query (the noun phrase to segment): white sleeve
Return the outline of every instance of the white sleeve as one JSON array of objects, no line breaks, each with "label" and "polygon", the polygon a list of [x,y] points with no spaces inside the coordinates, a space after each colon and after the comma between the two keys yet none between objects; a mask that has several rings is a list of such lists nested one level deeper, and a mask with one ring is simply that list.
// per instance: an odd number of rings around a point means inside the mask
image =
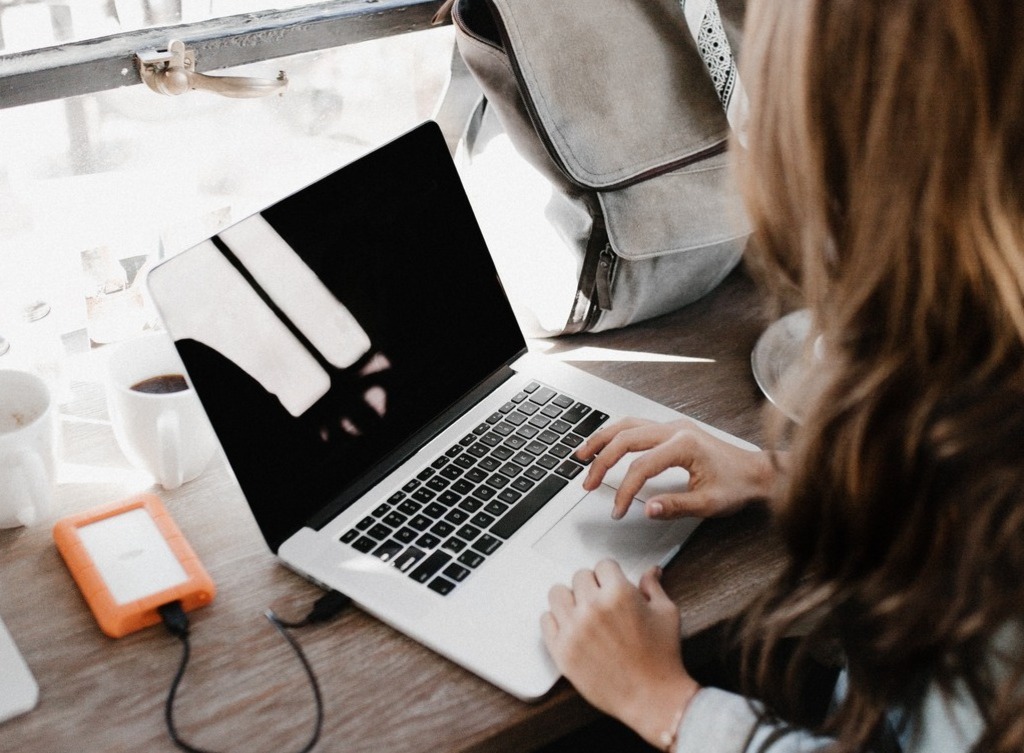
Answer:
[{"label": "white sleeve", "polygon": [[[763,743],[784,728],[762,721],[758,705],[745,697],[714,688],[702,688],[692,700],[680,725],[674,749],[675,753],[743,753],[759,751]],[[817,737],[803,730],[793,730],[785,733],[767,749],[772,753],[810,753],[826,750],[833,741],[822,737]]]}]

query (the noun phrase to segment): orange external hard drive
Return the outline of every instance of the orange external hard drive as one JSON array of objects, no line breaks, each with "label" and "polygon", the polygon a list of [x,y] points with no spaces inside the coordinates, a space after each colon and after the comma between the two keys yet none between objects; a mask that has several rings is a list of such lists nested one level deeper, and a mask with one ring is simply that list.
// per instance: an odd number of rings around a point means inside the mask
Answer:
[{"label": "orange external hard drive", "polygon": [[215,594],[214,583],[158,497],[152,494],[143,494],[60,519],[54,526],[53,535],[57,547],[103,632],[111,637],[118,638],[162,621],[158,607],[179,600],[184,610],[189,611],[211,602]]}]

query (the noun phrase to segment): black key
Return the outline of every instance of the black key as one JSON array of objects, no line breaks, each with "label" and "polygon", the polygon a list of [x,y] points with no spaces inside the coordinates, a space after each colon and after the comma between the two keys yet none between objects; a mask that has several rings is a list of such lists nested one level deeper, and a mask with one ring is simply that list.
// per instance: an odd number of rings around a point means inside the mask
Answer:
[{"label": "black key", "polygon": [[468,446],[474,442],[476,438],[474,434],[470,434],[463,437],[460,441],[459,439],[459,444],[464,447]]},{"label": "black key", "polygon": [[430,466],[436,470],[440,470],[449,463],[449,458],[445,456],[441,456],[436,459]]},{"label": "black key", "polygon": [[538,459],[537,464],[543,468],[550,470],[559,465],[559,458],[549,455],[545,455]]},{"label": "black key", "polygon": [[440,551],[436,551],[420,563],[409,575],[418,582],[425,583],[433,576],[445,565],[451,560],[451,555],[445,553]]},{"label": "black key", "polygon": [[506,414],[515,409],[515,403],[510,401],[505,404],[499,408],[499,413]]},{"label": "black key", "polygon": [[530,382],[527,386],[523,388],[523,393],[530,394],[540,388],[540,385],[536,382]]},{"label": "black key", "polygon": [[561,439],[562,443],[574,448],[579,446],[583,442],[583,438],[576,434],[567,434]]},{"label": "black key", "polygon": [[472,544],[471,548],[476,550],[486,555],[490,555],[500,547],[503,542],[499,539],[493,536],[485,534]]},{"label": "black key", "polygon": [[393,561],[393,565],[401,571],[406,572],[425,556],[425,552],[415,547],[409,547]]},{"label": "black key", "polygon": [[375,509],[372,513],[373,516],[379,518],[386,514],[390,509],[390,504],[382,504]]},{"label": "black key", "polygon": [[575,433],[585,437],[590,435],[608,419],[608,415],[602,412],[594,410],[584,420],[577,424],[573,430]]},{"label": "black key", "polygon": [[419,511],[421,504],[417,502],[407,499],[400,503],[397,509],[401,512],[407,515],[412,515]]},{"label": "black key", "polygon": [[558,418],[562,414],[562,409],[557,406],[553,404],[549,404],[542,408],[541,413],[545,416],[552,419]]},{"label": "black key", "polygon": [[481,533],[480,529],[467,523],[459,529],[456,535],[461,538],[467,541],[471,541],[477,537]]},{"label": "black key", "polygon": [[504,441],[504,446],[514,450],[518,450],[526,444],[526,440],[519,436],[510,436]]},{"label": "black key", "polygon": [[394,534],[394,538],[404,543],[408,544],[415,540],[418,534],[415,530],[405,527],[399,530]]},{"label": "black key", "polygon": [[448,486],[450,482],[446,479],[436,475],[427,482],[427,487],[435,491],[440,492],[444,490]]},{"label": "black key", "polygon": [[590,411],[590,407],[582,403],[576,403],[562,415],[562,420],[574,425],[583,419]]},{"label": "black key", "polygon": [[[498,495],[497,499],[504,503],[510,504],[514,503],[522,497],[522,492],[510,488],[502,490]],[[491,504],[496,504],[493,500]]]},{"label": "black key", "polygon": [[450,578],[455,581],[460,582],[464,580],[469,575],[471,571],[464,567],[455,563],[450,563],[444,570],[442,574]]},{"label": "black key", "polygon": [[463,474],[463,470],[456,465],[450,464],[440,471],[440,476],[453,481]]},{"label": "black key", "polygon": [[[527,477],[523,476],[517,478],[512,482],[511,486],[515,489],[521,492],[527,492],[532,488],[535,482]],[[508,490],[502,493],[507,495]]]},{"label": "black key", "polygon": [[358,529],[352,528],[345,532],[340,539],[341,542],[347,544],[352,542],[358,537],[359,533]]},{"label": "black key", "polygon": [[512,461],[517,464],[524,467],[533,463],[534,456],[524,451],[522,451],[513,456]]},{"label": "black key", "polygon": [[571,429],[571,425],[566,422],[562,420],[557,420],[552,422],[549,426],[549,430],[553,431],[559,434],[563,434]]},{"label": "black key", "polygon": [[[487,479],[486,484],[495,489],[500,489],[505,487],[509,483],[509,479],[507,476],[499,474],[494,474]],[[482,495],[477,494],[478,497]],[[481,489],[476,490],[479,492]]]},{"label": "black key", "polygon": [[478,553],[473,551],[466,551],[457,558],[457,561],[470,567],[475,568],[479,566],[484,561],[484,557]]},{"label": "black key", "polygon": [[409,521],[410,526],[421,532],[427,529],[434,521],[422,514],[418,514]]},{"label": "black key", "polygon": [[437,577],[428,584],[428,588],[442,595],[446,595],[452,591],[455,587],[455,584],[445,578]]},{"label": "black key", "polygon": [[439,504],[446,508],[452,508],[461,498],[461,496],[449,490],[442,493],[433,504]]},{"label": "black key", "polygon": [[462,447],[459,445],[454,445],[445,452],[445,455],[449,458],[453,458],[459,455],[462,451]]},{"label": "black key", "polygon": [[567,481],[559,476],[553,475],[545,479],[506,513],[490,531],[503,539],[507,539],[513,534],[554,496],[567,485]]},{"label": "black key", "polygon": [[481,442],[476,442],[468,448],[467,452],[478,458],[485,456],[489,451],[489,447]]},{"label": "black key", "polygon": [[458,508],[470,513],[477,511],[482,506],[483,502],[481,500],[469,497],[459,503]]},{"label": "black key", "polygon": [[404,492],[400,491],[396,491],[392,496],[388,498],[388,503],[392,504],[396,504],[402,500],[405,496]]},{"label": "black key", "polygon": [[416,544],[426,549],[432,549],[436,547],[441,543],[441,539],[429,533],[425,533],[417,539]]},{"label": "black key", "polygon": [[417,478],[421,481],[427,481],[430,477],[434,475],[435,471],[431,468],[425,468],[417,474]]},{"label": "black key", "polygon": [[476,458],[468,454],[464,453],[455,458],[454,463],[459,467],[466,469],[470,468],[476,463]]},{"label": "black key", "polygon": [[510,462],[499,468],[499,473],[510,478],[513,478],[523,471],[523,466]]},{"label": "black key", "polygon": [[445,521],[438,521],[435,525],[430,528],[430,532],[441,537],[445,537],[452,533],[455,529],[455,525]]},{"label": "black key", "polygon": [[560,458],[564,458],[571,454],[572,450],[573,449],[562,443],[559,443],[552,446],[549,450],[550,453],[555,456]]},{"label": "black key", "polygon": [[492,457],[487,457],[480,460],[478,464],[478,467],[488,472],[496,470],[500,465],[500,461]]},{"label": "black key", "polygon": [[501,446],[494,449],[491,454],[491,457],[502,461],[506,461],[514,454],[513,450],[505,446]]},{"label": "black key", "polygon": [[380,545],[373,553],[376,556],[385,562],[391,561],[404,547],[404,545],[393,540],[389,540]]},{"label": "black key", "polygon": [[508,504],[495,500],[493,500],[484,507],[485,512],[497,517],[503,514],[508,508]]},{"label": "black key", "polygon": [[487,473],[479,468],[473,468],[466,472],[465,478],[474,484],[482,482],[487,477]]},{"label": "black key", "polygon": [[559,440],[559,435],[556,433],[546,429],[538,435],[537,440],[546,444],[551,445]]},{"label": "black key", "polygon": [[570,479],[574,478],[583,470],[583,466],[580,465],[571,460],[565,460],[555,471],[555,473],[565,478]]},{"label": "black key", "polygon": [[420,483],[417,479],[413,479],[408,482],[402,487],[403,491],[407,492],[411,492],[415,490],[420,484]]},{"label": "black key", "polygon": [[485,421],[492,426],[497,423],[502,419],[502,414],[499,412],[495,412],[489,416]]},{"label": "black key", "polygon": [[506,422],[498,423],[494,428],[494,432],[503,437],[506,437],[514,432],[514,427],[510,424]]},{"label": "black key", "polygon": [[448,508],[436,502],[432,502],[423,509],[423,514],[430,518],[437,519],[444,515]]},{"label": "black key", "polygon": [[382,524],[377,524],[372,527],[366,532],[368,536],[378,541],[382,541],[390,536],[392,529]]},{"label": "black key", "polygon": [[525,402],[520,404],[517,411],[528,416],[531,416],[536,413],[539,409],[537,405],[531,402]]},{"label": "black key", "polygon": [[542,387],[534,392],[530,395],[530,402],[536,403],[540,405],[543,405],[549,402],[556,394],[554,390],[546,387]]},{"label": "black key", "polygon": [[407,519],[408,517],[395,511],[390,511],[382,520],[383,523],[394,528],[400,527]]},{"label": "black key", "polygon": [[412,496],[413,499],[420,502],[428,502],[436,496],[436,493],[425,488],[420,488],[415,491]]},{"label": "black key", "polygon": [[365,536],[362,536],[352,544],[352,547],[363,553],[368,553],[374,549],[377,545],[377,542]]},{"label": "black key", "polygon": [[550,425],[551,419],[545,416],[539,414],[532,417],[529,422],[530,425],[539,429],[543,429]]},{"label": "black key", "polygon": [[547,450],[547,446],[536,440],[526,444],[525,451],[536,456],[543,454]]},{"label": "black key", "polygon": [[529,424],[524,424],[517,430],[516,435],[520,436],[527,439],[531,439],[536,436],[539,432],[538,428]]},{"label": "black key", "polygon": [[485,512],[478,512],[470,519],[470,523],[475,526],[482,528],[487,528],[490,524],[494,522],[495,518],[491,515]]},{"label": "black key", "polygon": [[526,469],[524,475],[534,481],[540,481],[548,475],[547,471],[537,466],[532,466]]},{"label": "black key", "polygon": [[553,403],[561,408],[567,408],[571,406],[574,401],[566,395],[559,394],[553,399]]},{"label": "black key", "polygon": [[371,516],[367,516],[361,520],[357,523],[356,528],[360,530],[365,530],[371,526],[375,523],[375,519]]},{"label": "black key", "polygon": [[456,508],[449,511],[445,516],[445,520],[457,525],[462,523],[469,517],[467,512]]},{"label": "black key", "polygon": [[457,554],[465,549],[467,545],[465,541],[456,537],[451,537],[442,545],[442,549],[445,549]]},{"label": "black key", "polygon": [[519,426],[523,424],[528,420],[528,416],[518,411],[516,411],[507,415],[506,420],[511,424],[515,426]]},{"label": "black key", "polygon": [[476,488],[472,494],[472,496],[484,501],[491,499],[496,493],[494,486],[483,485]]},{"label": "black key", "polygon": [[489,427],[486,423],[482,423],[473,429],[473,434],[478,436],[488,431]]},{"label": "black key", "polygon": [[492,431],[484,435],[480,438],[480,442],[492,448],[495,447],[501,443],[501,436]]},{"label": "black key", "polygon": [[464,478],[457,481],[452,485],[451,490],[460,495],[465,495],[472,491],[475,482],[471,482],[467,479]]}]

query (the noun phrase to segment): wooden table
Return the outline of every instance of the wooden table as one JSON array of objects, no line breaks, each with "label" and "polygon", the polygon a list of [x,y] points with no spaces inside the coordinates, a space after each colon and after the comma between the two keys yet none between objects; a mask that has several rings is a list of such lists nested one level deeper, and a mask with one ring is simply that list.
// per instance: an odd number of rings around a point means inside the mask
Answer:
[{"label": "wooden table", "polygon": [[[261,615],[270,606],[284,616],[300,616],[321,592],[277,563],[263,542],[226,464],[218,457],[202,477],[171,493],[156,489],[220,588],[215,603],[192,614],[192,663],[181,687],[176,708],[180,732],[195,746],[220,751],[291,751],[299,748],[311,730],[313,706],[306,679],[290,650]],[[0,612],[41,686],[38,708],[0,727],[0,751],[173,751],[164,726],[163,704],[180,655],[180,644],[158,626],[115,641],[101,635],[54,547],[48,526],[0,531]],[[296,632],[322,684],[326,715],[320,751],[523,751],[538,747],[597,717],[564,680],[542,702],[525,705],[353,608],[333,622]],[[761,443],[760,410],[763,401],[750,372],[749,353],[765,324],[759,295],[744,271],[736,271],[709,297],[679,312],[620,331],[569,338],[552,348],[571,362],[573,349],[585,347],[692,357],[695,361],[621,360],[579,362],[577,366],[756,443]],[[750,511],[733,518],[705,522],[667,570],[664,583],[682,610],[684,635],[695,632],[738,610],[778,569],[781,553],[765,529],[764,516]],[[114,446],[100,385],[87,374],[74,384],[76,399],[63,409],[64,458],[57,498],[58,513],[64,515],[149,489],[150,480],[133,471]]]}]

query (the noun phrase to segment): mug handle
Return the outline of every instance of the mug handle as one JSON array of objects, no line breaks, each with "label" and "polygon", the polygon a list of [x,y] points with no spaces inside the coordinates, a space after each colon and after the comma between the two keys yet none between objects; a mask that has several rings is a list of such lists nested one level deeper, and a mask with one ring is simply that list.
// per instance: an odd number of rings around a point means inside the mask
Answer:
[{"label": "mug handle", "polygon": [[158,442],[160,451],[159,483],[167,490],[172,490],[181,486],[184,481],[184,471],[182,454],[180,421],[177,413],[170,411],[164,411],[157,419]]},{"label": "mug handle", "polygon": [[48,476],[42,459],[36,454],[19,448],[15,453],[16,457],[14,474],[24,480],[22,487],[24,493],[11,498],[12,507],[9,511],[18,525],[27,526],[34,524],[48,513],[50,505]]}]

